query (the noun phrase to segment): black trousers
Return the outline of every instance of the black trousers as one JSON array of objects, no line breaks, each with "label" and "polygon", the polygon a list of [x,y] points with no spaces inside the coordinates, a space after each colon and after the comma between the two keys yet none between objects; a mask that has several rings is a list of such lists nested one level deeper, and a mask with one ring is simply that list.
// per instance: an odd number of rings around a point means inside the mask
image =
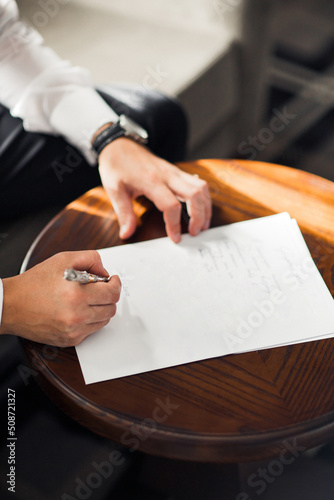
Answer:
[{"label": "black trousers", "polygon": [[[22,126],[22,120],[12,117],[6,107],[0,105],[0,220],[6,220],[28,212],[61,203],[65,205],[89,189],[101,184],[97,167],[89,165],[79,151],[60,137],[37,133],[26,132]],[[146,129],[149,135],[148,147],[155,154],[173,163],[185,158],[187,137],[187,122],[184,112],[177,101],[156,91],[133,85],[111,85],[97,88],[99,93],[117,114],[125,114],[132,118]]]}]

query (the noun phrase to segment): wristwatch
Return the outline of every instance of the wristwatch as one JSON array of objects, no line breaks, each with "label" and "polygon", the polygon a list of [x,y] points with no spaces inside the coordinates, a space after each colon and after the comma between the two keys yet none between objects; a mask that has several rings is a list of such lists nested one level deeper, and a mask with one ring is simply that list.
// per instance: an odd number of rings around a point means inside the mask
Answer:
[{"label": "wristwatch", "polygon": [[110,143],[116,139],[120,137],[128,137],[135,141],[139,143],[144,144],[148,142],[148,135],[147,131],[133,120],[126,116],[127,115],[121,114],[117,122],[112,124],[100,132],[95,138],[92,144],[92,148],[96,151],[97,154],[100,154],[103,149]]}]

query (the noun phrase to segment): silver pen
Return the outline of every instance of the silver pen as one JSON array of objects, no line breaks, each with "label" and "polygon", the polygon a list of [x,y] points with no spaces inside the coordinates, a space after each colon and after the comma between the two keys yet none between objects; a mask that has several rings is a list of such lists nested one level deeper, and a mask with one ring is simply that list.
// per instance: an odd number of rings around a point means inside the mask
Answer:
[{"label": "silver pen", "polygon": [[69,280],[67,281],[78,282],[84,284],[99,282],[107,282],[110,280],[111,276],[106,277],[93,274],[86,271],[80,271],[73,269],[65,269],[64,275],[64,279]]}]

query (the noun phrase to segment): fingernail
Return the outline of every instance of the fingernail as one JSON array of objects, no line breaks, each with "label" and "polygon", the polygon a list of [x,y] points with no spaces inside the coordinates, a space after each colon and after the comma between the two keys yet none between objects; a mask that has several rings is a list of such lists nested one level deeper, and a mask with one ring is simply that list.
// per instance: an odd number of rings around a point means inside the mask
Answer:
[{"label": "fingernail", "polygon": [[127,224],[123,225],[120,228],[119,234],[120,238],[126,238],[127,236],[127,234],[129,229],[129,225]]},{"label": "fingernail", "polygon": [[173,241],[176,243],[180,242],[181,240],[181,233],[175,233],[172,237]]}]

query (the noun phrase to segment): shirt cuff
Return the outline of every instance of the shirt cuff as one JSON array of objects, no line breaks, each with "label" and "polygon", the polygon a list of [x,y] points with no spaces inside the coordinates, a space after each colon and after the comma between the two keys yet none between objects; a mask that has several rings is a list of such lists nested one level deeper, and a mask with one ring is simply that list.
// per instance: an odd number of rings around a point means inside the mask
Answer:
[{"label": "shirt cuff", "polygon": [[92,165],[97,162],[97,154],[92,150],[91,143],[92,137],[100,127],[107,123],[118,121],[118,116],[94,89],[90,88],[82,88],[74,91],[64,96],[53,110],[50,117],[50,124],[55,131],[64,136],[66,140],[83,152],[88,162]]},{"label": "shirt cuff", "polygon": [[3,284],[1,278],[0,281],[0,326],[1,324],[2,313],[3,307]]}]

